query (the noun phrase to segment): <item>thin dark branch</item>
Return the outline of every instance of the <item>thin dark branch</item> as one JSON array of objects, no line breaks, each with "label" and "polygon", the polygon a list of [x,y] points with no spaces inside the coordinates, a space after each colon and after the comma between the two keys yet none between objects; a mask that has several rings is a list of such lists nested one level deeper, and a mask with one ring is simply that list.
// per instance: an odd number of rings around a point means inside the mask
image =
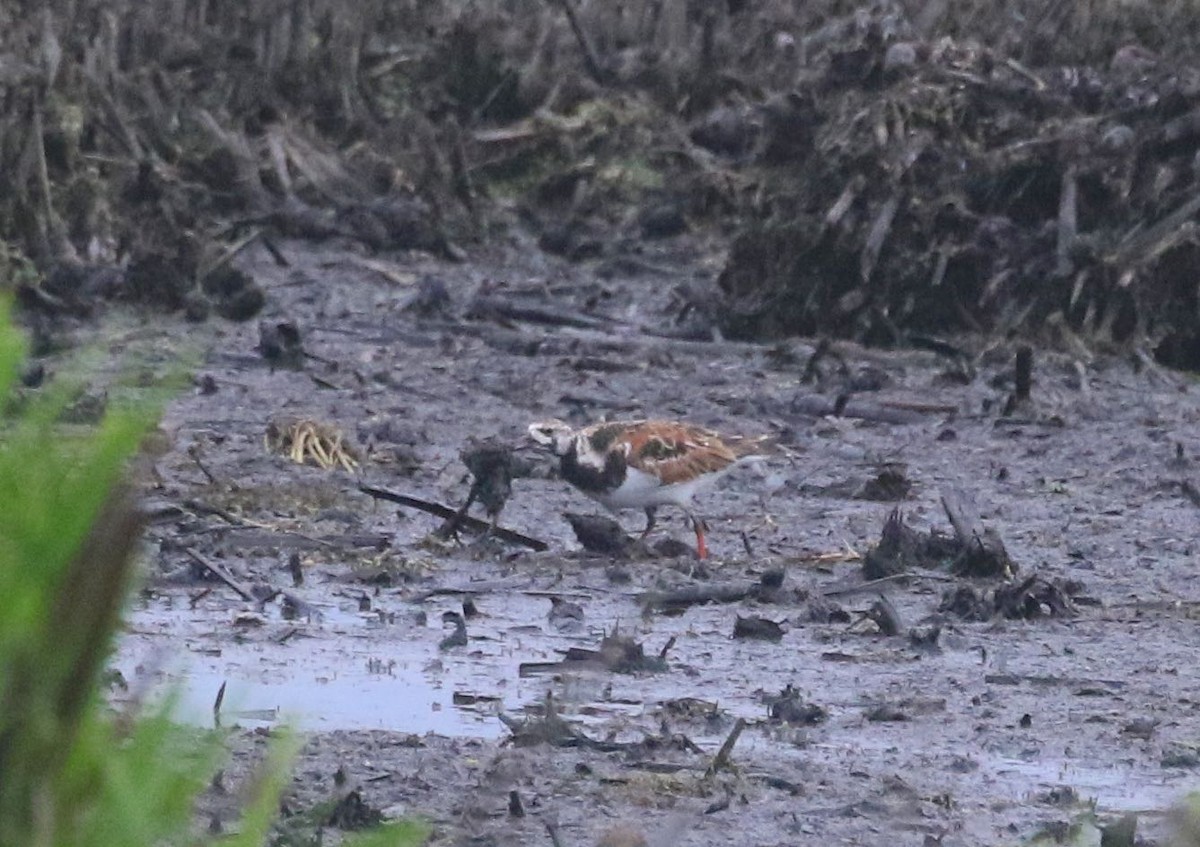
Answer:
[{"label": "thin dark branch", "polygon": [[[374,487],[361,485],[359,491],[376,499],[384,500],[408,507],[417,509],[444,519],[453,519],[459,513],[455,509],[436,503]],[[544,541],[498,526],[494,527],[489,523],[473,517],[464,515],[459,521],[460,525],[477,532],[485,532],[490,531],[497,537],[508,542],[518,544],[539,552],[549,549],[549,545]]]}]

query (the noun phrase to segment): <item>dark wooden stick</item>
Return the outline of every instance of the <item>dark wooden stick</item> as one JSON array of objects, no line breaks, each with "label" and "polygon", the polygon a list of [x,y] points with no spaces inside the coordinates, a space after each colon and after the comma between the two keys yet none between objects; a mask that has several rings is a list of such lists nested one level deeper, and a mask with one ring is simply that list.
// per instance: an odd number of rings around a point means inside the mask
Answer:
[{"label": "dark wooden stick", "polygon": [[1029,345],[1022,345],[1016,350],[1014,375],[1015,391],[1015,397],[1018,402],[1026,402],[1030,399],[1031,393],[1033,365],[1033,351]]},{"label": "dark wooden stick", "polygon": [[231,588],[245,600],[252,601],[256,599],[252,593],[216,564],[209,561],[191,548],[186,548],[183,552]]},{"label": "dark wooden stick", "polygon": [[[376,499],[384,500],[408,507],[417,509],[444,519],[453,519],[458,511],[440,504],[361,484],[359,491]],[[459,521],[460,525],[477,532],[491,531],[496,536],[506,541],[524,546],[539,552],[549,549],[549,545],[545,542],[499,526],[494,527],[488,522],[469,516],[464,516]]]},{"label": "dark wooden stick", "polygon": [[503,297],[491,296],[477,296],[471,305],[467,316],[472,318],[497,317],[513,321],[596,330],[611,327],[615,322],[611,320],[553,307],[519,302]]}]

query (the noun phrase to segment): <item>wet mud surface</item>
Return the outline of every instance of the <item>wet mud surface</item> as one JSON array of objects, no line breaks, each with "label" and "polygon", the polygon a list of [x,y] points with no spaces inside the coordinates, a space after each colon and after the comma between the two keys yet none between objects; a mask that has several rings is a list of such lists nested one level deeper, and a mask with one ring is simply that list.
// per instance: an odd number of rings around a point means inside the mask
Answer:
[{"label": "wet mud surface", "polygon": [[[292,321],[307,353],[298,371],[264,362],[257,325],[148,323],[135,331],[142,342],[203,350],[197,388],[173,402],[162,425],[171,443],[145,478],[151,511],[146,578],[114,661],[134,695],[179,685],[187,718],[208,725],[222,683],[221,724],[240,727],[224,786],[204,799],[204,813],[218,822],[228,815],[266,742],[262,729],[289,722],[309,734],[287,804],[295,809],[357,789],[371,808],[430,819],[439,844],[549,845],[548,817],[566,845],[596,844],[613,826],[632,825],[654,844],[1019,843],[1062,831],[1094,808],[1101,824],[1136,810],[1142,838],[1162,838],[1165,809],[1198,781],[1200,724],[1195,654],[1200,594],[1194,583],[1198,505],[1189,498],[1200,442],[1194,383],[1129,361],[1037,351],[1032,403],[1002,419],[1014,349],[1002,344],[971,359],[838,346],[803,379],[814,346],[703,341],[704,320],[682,306],[681,286],[713,281],[720,258],[686,239],[664,242],[625,266],[563,265],[517,245],[455,265],[404,255],[366,261],[353,253],[285,244],[286,268],[256,246],[241,261],[269,290],[268,322]],[[708,521],[711,556],[609,558],[582,552],[563,512],[598,513],[600,508],[553,476],[553,462],[523,442],[526,423],[553,415],[580,424],[608,417],[673,416],[732,433],[777,435],[782,452],[761,465],[740,468],[697,502]],[[861,590],[862,560],[897,504],[913,528],[950,530],[939,498],[949,489],[965,492],[1021,570],[1069,586],[1074,614],[970,622],[938,607],[961,584],[985,593],[997,583],[923,570]],[[365,496],[360,482],[457,508],[470,486],[458,453],[469,438],[490,436],[520,447],[533,472],[517,481],[499,523],[549,544],[543,553],[463,533],[459,544],[430,538],[442,520]],[[291,417],[339,427],[361,462],[357,473],[298,464],[264,444],[269,422]],[[533,670],[617,631],[665,658],[665,668],[619,674],[596,664]],[[779,570],[784,584],[770,596],[663,611],[648,600],[665,592],[754,583]],[[552,711],[576,730],[569,745],[518,744],[498,713],[533,726],[545,717],[548,692]],[[861,496],[883,467],[899,468],[912,486],[899,504]],[[778,640],[733,638],[739,615],[781,623]],[[902,625],[891,637],[862,614],[885,594]],[[681,515],[666,509],[654,540],[693,541]],[[723,768],[708,769],[739,719],[747,721]],[[467,601],[466,644],[444,643]],[[808,709],[772,706],[787,685]],[[254,599],[243,598],[196,559],[219,568]],[[824,414],[849,390],[843,415]],[[623,515],[626,530],[640,529],[641,515]]]}]

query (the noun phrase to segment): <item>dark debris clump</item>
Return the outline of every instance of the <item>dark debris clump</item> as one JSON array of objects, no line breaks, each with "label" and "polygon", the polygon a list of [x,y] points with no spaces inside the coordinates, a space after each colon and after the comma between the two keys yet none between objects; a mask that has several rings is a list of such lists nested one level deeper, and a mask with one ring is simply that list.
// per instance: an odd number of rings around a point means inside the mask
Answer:
[{"label": "dark debris clump", "polygon": [[1044,578],[1037,574],[1031,574],[1022,580],[1006,582],[991,590],[982,590],[970,585],[961,585],[943,595],[939,611],[953,614],[965,620],[987,621],[997,617],[1028,620],[1050,617],[1070,617],[1077,613],[1072,597],[1082,588],[1076,582]]}]

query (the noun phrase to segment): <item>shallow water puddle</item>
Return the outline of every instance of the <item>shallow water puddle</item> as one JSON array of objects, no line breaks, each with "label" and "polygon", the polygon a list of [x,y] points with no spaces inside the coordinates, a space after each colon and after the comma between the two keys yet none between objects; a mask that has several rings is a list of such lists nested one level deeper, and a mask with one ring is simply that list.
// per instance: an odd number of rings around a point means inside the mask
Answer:
[{"label": "shallow water puddle", "polygon": [[[227,685],[221,708],[221,723],[250,726],[286,723],[303,730],[370,729],[495,739],[506,731],[494,714],[501,703],[461,695],[456,704],[454,674],[432,672],[415,665],[392,663],[382,666],[358,657],[315,656],[283,665],[266,662],[259,647],[225,647],[219,656],[189,654],[166,662],[163,670],[154,674],[154,694],[162,697],[175,686],[179,698],[178,719],[207,726],[213,722],[213,705],[223,683]],[[123,656],[117,666],[135,688],[139,683],[136,658]]]},{"label": "shallow water puddle", "polygon": [[[374,730],[494,739],[508,732],[495,714],[501,709],[519,715],[521,705],[540,698],[540,682],[518,678],[518,657],[498,639],[473,640],[469,647],[443,651],[437,647],[445,633],[435,612],[428,624],[412,623],[380,626],[374,615],[349,612],[332,604],[322,604],[309,620],[292,625],[267,612],[249,628],[213,629],[211,612],[173,609],[143,608],[133,613],[131,630],[121,641],[114,663],[134,693],[127,697],[162,697],[175,687],[180,720],[211,726],[214,703],[223,682],[227,685],[220,712],[223,725],[261,725],[288,723],[302,730]],[[245,613],[233,609],[231,616],[241,621]]]}]

